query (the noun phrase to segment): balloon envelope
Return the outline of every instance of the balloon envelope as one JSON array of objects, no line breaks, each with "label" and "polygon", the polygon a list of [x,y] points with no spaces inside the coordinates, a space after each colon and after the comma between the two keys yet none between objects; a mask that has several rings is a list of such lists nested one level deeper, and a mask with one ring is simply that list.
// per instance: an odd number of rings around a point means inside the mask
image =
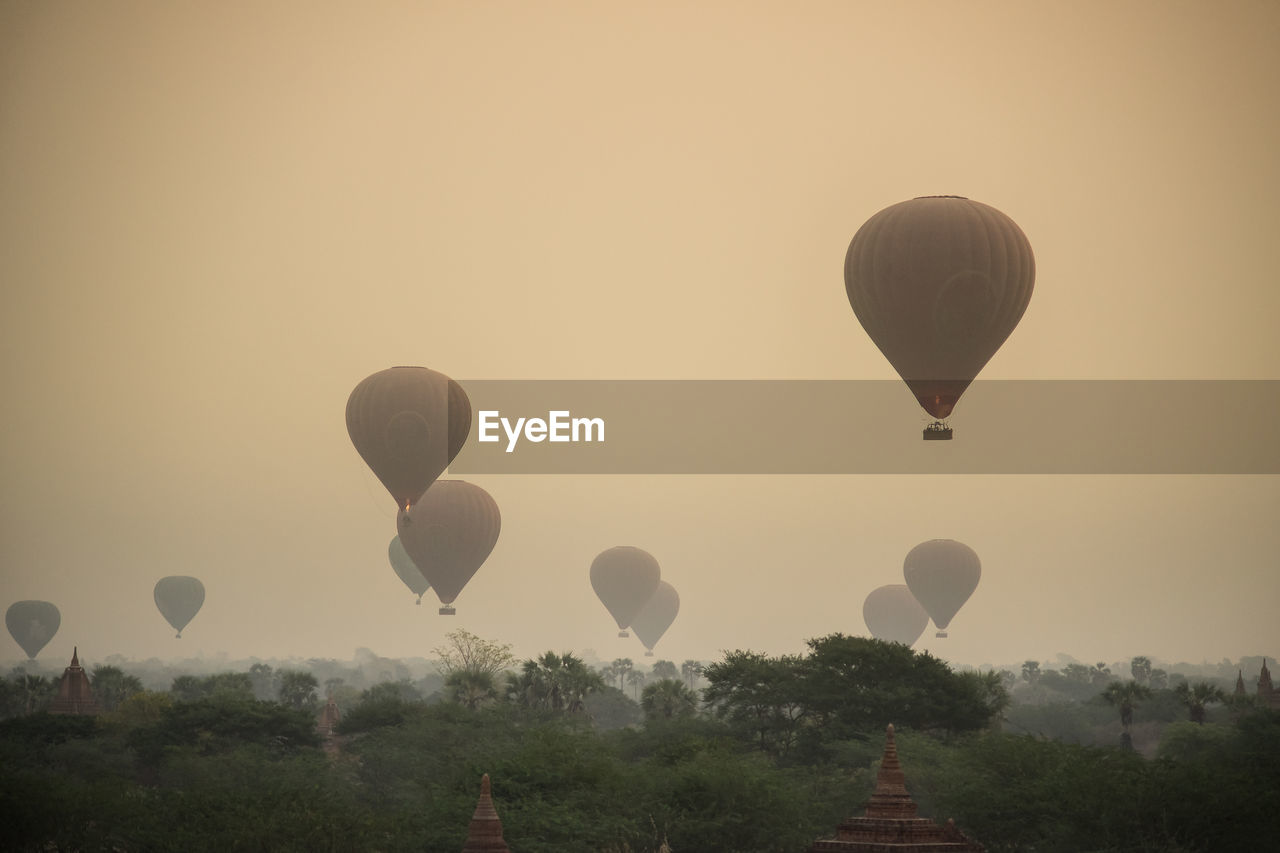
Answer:
[{"label": "balloon envelope", "polygon": [[598,597],[615,620],[622,636],[626,636],[625,629],[631,625],[636,616],[657,590],[660,583],[660,568],[655,558],[642,549],[631,546],[617,546],[600,553],[594,560],[590,569],[591,584]]},{"label": "balloon envelope", "polygon": [[391,540],[388,550],[389,560],[393,569],[397,575],[411,591],[417,595],[417,599],[415,603],[420,604],[422,595],[431,587],[405,549],[398,535]]},{"label": "balloon envelope", "polygon": [[910,647],[918,640],[928,625],[929,615],[912,594],[907,585],[895,584],[880,587],[872,591],[864,601],[863,616],[868,629],[876,639],[901,643]]},{"label": "balloon envelope", "polygon": [[948,417],[961,395],[1018,324],[1032,295],[1036,265],[1028,239],[1010,218],[988,205],[955,196],[917,198],[890,206],[871,217],[856,233],[845,256],[845,285],[850,304],[866,332],[910,388],[925,411],[939,419]]},{"label": "balloon envelope", "polygon": [[904,576],[908,587],[938,628],[938,636],[946,637],[945,631],[950,621],[973,593],[981,577],[981,565],[978,556],[971,548],[955,540],[938,539],[920,543],[908,553],[904,561]]},{"label": "balloon envelope", "polygon": [[169,576],[158,581],[154,589],[154,600],[162,615],[177,632],[177,636],[181,638],[181,632],[200,610],[205,598],[205,590],[201,581],[196,578],[187,576]]},{"label": "balloon envelope", "polygon": [[668,582],[660,581],[656,590],[629,625],[650,653],[678,615],[680,603],[678,593]]},{"label": "balloon envelope", "polygon": [[443,472],[465,443],[471,424],[471,407],[469,399],[460,385],[445,375],[423,367],[393,367],[374,374],[361,381],[351,393],[346,407],[346,423],[351,440],[361,456],[391,494],[400,509],[410,507]]},{"label": "balloon envelope", "polygon": [[483,488],[462,480],[443,480],[435,482],[408,511],[401,509],[396,516],[399,538],[406,551],[443,605],[451,604],[474,574],[483,564],[495,546],[501,530],[501,515],[496,502]]},{"label": "balloon envelope", "polygon": [[59,609],[51,602],[35,600],[17,601],[7,609],[5,617],[6,626],[13,638],[22,648],[30,659],[35,659],[40,650],[52,639],[59,629],[61,619]]}]

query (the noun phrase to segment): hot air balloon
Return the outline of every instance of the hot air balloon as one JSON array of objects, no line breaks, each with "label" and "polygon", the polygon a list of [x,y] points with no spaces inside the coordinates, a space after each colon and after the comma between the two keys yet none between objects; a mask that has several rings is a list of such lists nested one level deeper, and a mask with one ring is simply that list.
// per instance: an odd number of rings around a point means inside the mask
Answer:
[{"label": "hot air balloon", "polygon": [[433,484],[409,510],[401,509],[396,516],[400,542],[443,605],[438,613],[451,616],[456,610],[451,605],[466,584],[489,556],[498,539],[501,526],[501,515],[496,502],[484,489],[463,480],[441,480]]},{"label": "hot air balloon", "polygon": [[418,596],[415,604],[420,605],[422,595],[431,587],[405,549],[397,535],[391,540],[388,550],[390,563],[398,576],[412,592]]},{"label": "hot air balloon", "polygon": [[61,619],[59,609],[51,602],[36,600],[17,601],[7,609],[5,619],[6,626],[13,638],[22,648],[30,659],[34,660],[39,652],[53,637],[59,629]]},{"label": "hot air balloon", "polygon": [[350,395],[346,410],[348,432],[357,451],[392,495],[400,509],[408,509],[443,472],[465,443],[471,424],[470,400],[460,385],[445,375],[423,367],[393,367],[371,375],[359,383]]},{"label": "hot air balloon", "polygon": [[882,586],[872,591],[864,601],[863,612],[864,620],[870,632],[877,639],[911,646],[917,641],[928,625],[929,615],[912,594],[906,585],[895,584]]},{"label": "hot air balloon", "polygon": [[937,628],[936,637],[947,637],[946,629],[950,621],[975,590],[981,576],[981,565],[978,556],[971,548],[955,540],[936,539],[920,543],[908,553],[904,561],[904,576],[911,593],[927,612]]},{"label": "hot air balloon", "polygon": [[951,438],[951,429],[942,423],[952,412],[961,395],[1018,324],[1031,298],[1035,274],[1034,257],[1027,237],[1009,217],[987,205],[957,196],[931,196],[898,203],[876,213],[854,235],[846,255],[844,274],[849,302],[866,332],[910,388],[925,411],[938,420],[925,431],[925,439]]},{"label": "hot air balloon", "polygon": [[678,592],[667,582],[661,580],[657,589],[631,622],[630,626],[646,648],[645,656],[653,656],[653,648],[669,628],[678,614],[680,604]]},{"label": "hot air balloon", "polygon": [[626,629],[657,590],[660,583],[660,568],[656,560],[644,550],[630,546],[618,546],[604,551],[595,558],[590,569],[590,578],[593,589],[617,623],[620,637],[629,637]]},{"label": "hot air balloon", "polygon": [[196,578],[187,576],[170,576],[161,579],[155,586],[153,596],[158,609],[164,617],[177,632],[177,638],[181,638],[181,632],[200,610],[205,598],[205,590],[201,581]]}]

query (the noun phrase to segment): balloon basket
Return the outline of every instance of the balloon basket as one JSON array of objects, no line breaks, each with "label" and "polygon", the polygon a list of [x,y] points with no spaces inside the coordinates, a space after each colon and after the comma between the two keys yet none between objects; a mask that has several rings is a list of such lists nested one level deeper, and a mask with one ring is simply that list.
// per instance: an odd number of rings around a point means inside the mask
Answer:
[{"label": "balloon basket", "polygon": [[651,651],[646,651],[644,656],[647,657],[653,657],[654,653]]},{"label": "balloon basket", "polygon": [[947,638],[948,636],[947,631],[937,631],[935,635],[938,638]]},{"label": "balloon basket", "polygon": [[627,638],[631,635],[625,630],[620,630],[617,637],[623,638]]},{"label": "balloon basket", "polygon": [[456,610],[453,606],[447,605],[439,608],[439,615],[456,615]]},{"label": "balloon basket", "polygon": [[953,430],[941,421],[936,421],[923,428],[923,440],[952,440],[953,436]]}]

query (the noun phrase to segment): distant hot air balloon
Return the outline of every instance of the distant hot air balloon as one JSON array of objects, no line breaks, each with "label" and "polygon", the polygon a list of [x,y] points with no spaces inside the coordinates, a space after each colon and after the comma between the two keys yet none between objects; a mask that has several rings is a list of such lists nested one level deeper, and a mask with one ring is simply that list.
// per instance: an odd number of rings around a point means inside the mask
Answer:
[{"label": "distant hot air balloon", "polygon": [[620,637],[629,637],[627,629],[640,611],[657,590],[660,583],[660,568],[657,562],[647,551],[631,546],[618,546],[604,551],[595,558],[590,569],[590,578],[593,589],[617,623]]},{"label": "distant hot air balloon", "polygon": [[904,561],[904,575],[908,588],[932,619],[937,629],[936,637],[947,637],[946,629],[950,621],[973,593],[981,577],[981,565],[978,556],[971,548],[955,540],[936,539],[920,543],[908,553]]},{"label": "distant hot air balloon", "polygon": [[187,576],[170,576],[161,579],[155,586],[153,596],[158,609],[164,617],[177,632],[177,637],[181,639],[181,632],[200,610],[205,599],[205,590],[201,581],[196,578]]},{"label": "distant hot air balloon", "polygon": [[397,575],[414,594],[418,595],[415,604],[420,605],[422,595],[431,587],[405,549],[397,535],[391,540],[388,550],[390,563]]},{"label": "distant hot air balloon", "polygon": [[940,422],[950,415],[961,395],[1018,324],[1031,298],[1036,271],[1030,241],[1010,218],[988,205],[957,196],[930,196],[894,204],[872,216],[853,237],[845,259],[845,285],[850,304],[866,332],[910,388],[924,410],[939,421],[925,430],[925,438],[951,438],[950,429]]},{"label": "distant hot air balloon", "polygon": [[877,639],[911,646],[917,641],[928,625],[929,615],[912,594],[907,585],[895,584],[882,586],[872,591],[867,597],[863,606],[864,621],[873,636]]},{"label": "distant hot air balloon", "polygon": [[39,652],[53,637],[59,629],[61,619],[59,609],[51,602],[36,600],[17,601],[6,610],[5,623],[12,637],[25,652],[30,659],[34,660]]},{"label": "distant hot air balloon", "polygon": [[669,628],[678,614],[680,603],[678,592],[668,583],[661,580],[657,589],[631,622],[630,626],[646,648],[645,656],[653,656],[653,648]]},{"label": "distant hot air balloon", "polygon": [[465,443],[471,424],[470,400],[460,385],[445,375],[423,367],[393,367],[371,375],[359,383],[350,395],[346,410],[348,432],[357,451],[392,495],[401,510],[410,507],[443,472]]},{"label": "distant hot air balloon", "polygon": [[443,615],[451,615],[456,611],[451,605],[466,584],[487,559],[499,538],[501,523],[500,511],[494,500],[483,488],[462,480],[441,480],[434,483],[408,511],[401,509],[396,517],[400,542],[443,605],[438,612]]}]

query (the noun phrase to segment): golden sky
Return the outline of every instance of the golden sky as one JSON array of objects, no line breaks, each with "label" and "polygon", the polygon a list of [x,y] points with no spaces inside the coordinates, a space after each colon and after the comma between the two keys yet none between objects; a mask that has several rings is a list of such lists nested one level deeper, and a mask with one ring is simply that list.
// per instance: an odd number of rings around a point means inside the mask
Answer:
[{"label": "golden sky", "polygon": [[[0,608],[22,598],[54,601],[64,622],[42,658],[160,655],[347,657],[360,645],[389,656],[427,655],[454,626],[512,643],[523,657],[551,649],[640,658],[640,644],[621,640],[586,579],[594,554],[619,543],[651,550],[683,602],[658,656],[710,659],[733,647],[783,653],[827,632],[865,633],[860,605],[871,588],[901,581],[902,557],[925,538],[960,538],[983,557],[983,582],[932,652],[958,663],[1008,663],[1065,652],[1086,660],[1208,660],[1276,652],[1280,479],[1275,476],[474,476],[503,508],[503,537],[448,619],[414,604],[386,561],[395,508],[349,443],[342,412],[354,384],[388,365],[419,364],[465,379],[894,379],[848,306],[841,271],[849,238],[877,210],[917,195],[958,193],[997,207],[1019,223],[1036,252],[1037,286],[1024,320],[981,375],[1008,379],[1280,379],[1274,225],[1280,221],[1280,6],[1272,2],[591,2],[299,3],[12,2],[0,5],[0,379],[5,437],[0,454]],[[172,573],[202,577],[208,601],[178,642],[151,602],[154,581]],[[918,429],[921,415],[905,396],[904,429]]]}]

